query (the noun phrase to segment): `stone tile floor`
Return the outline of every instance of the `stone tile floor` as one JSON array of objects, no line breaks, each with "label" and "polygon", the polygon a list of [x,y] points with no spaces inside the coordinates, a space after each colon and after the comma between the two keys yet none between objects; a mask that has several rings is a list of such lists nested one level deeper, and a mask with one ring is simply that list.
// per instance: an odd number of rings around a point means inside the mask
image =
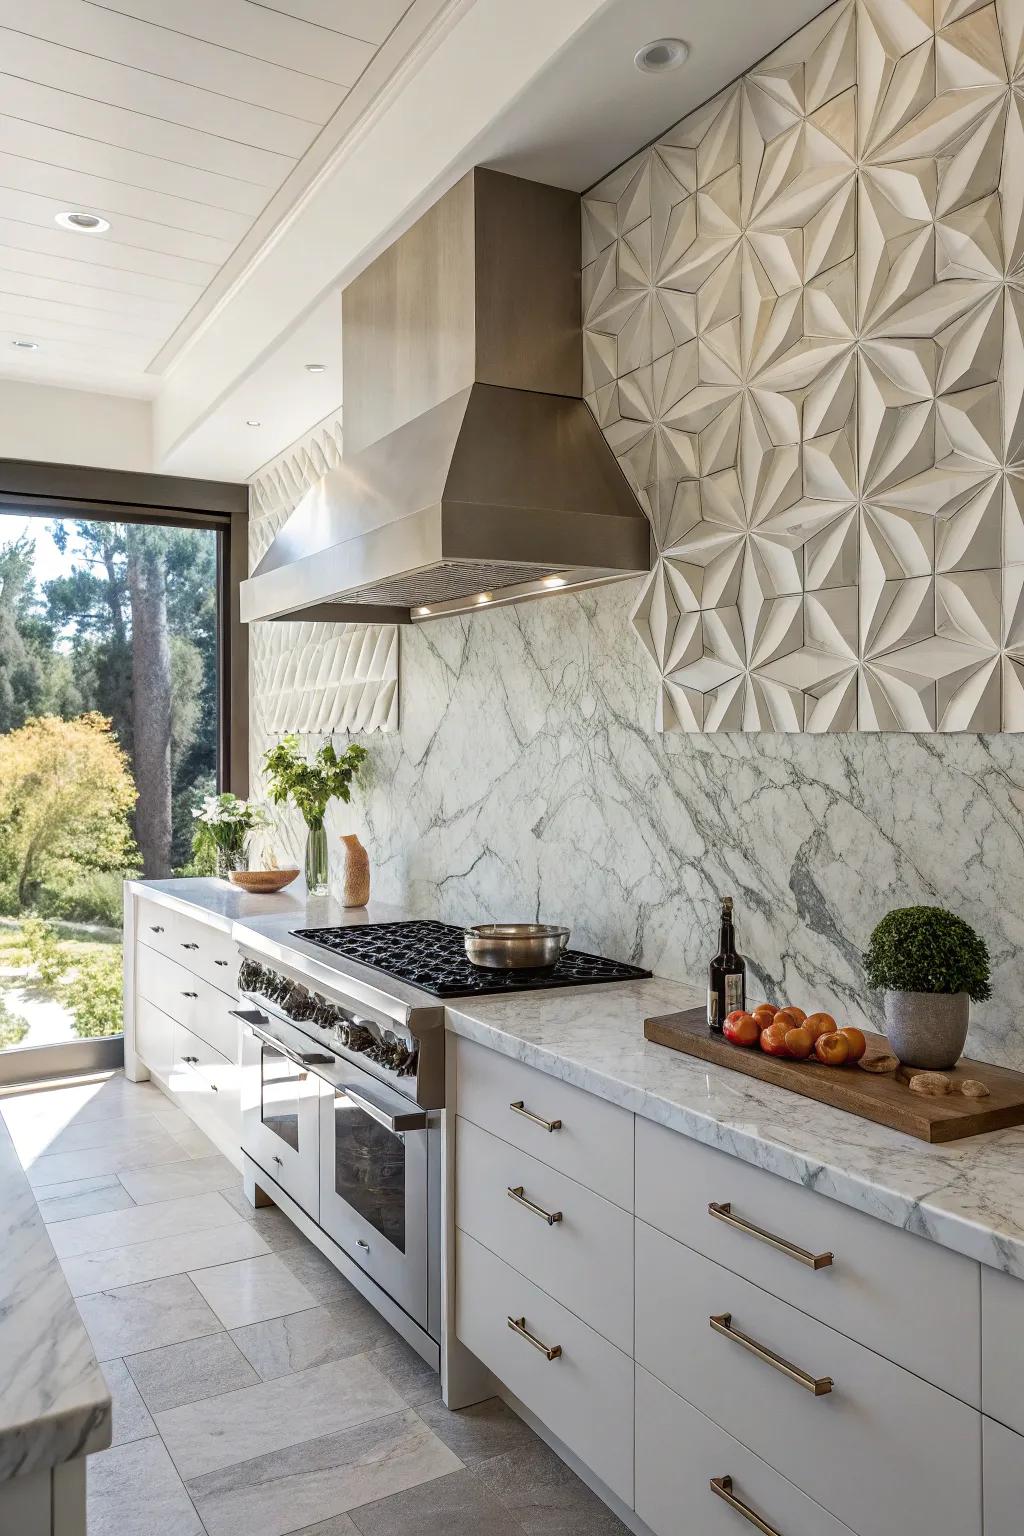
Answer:
[{"label": "stone tile floor", "polygon": [[236,1171],[157,1088],[116,1075],[0,1096],[0,1104],[108,1381],[114,1402],[114,1444],[89,1460],[89,1536],[506,1536],[608,1536],[626,1529],[497,1398],[456,1414],[443,1407],[438,1378],[278,1210],[249,1207]]}]

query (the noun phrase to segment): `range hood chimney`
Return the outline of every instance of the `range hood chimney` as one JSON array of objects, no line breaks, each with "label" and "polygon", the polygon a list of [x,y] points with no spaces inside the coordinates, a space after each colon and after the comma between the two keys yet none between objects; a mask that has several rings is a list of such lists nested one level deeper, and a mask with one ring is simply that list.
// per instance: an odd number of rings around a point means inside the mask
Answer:
[{"label": "range hood chimney", "polygon": [[308,491],[240,591],[243,620],[293,619],[404,623],[638,575],[650,567],[650,526],[581,395],[580,202],[574,193],[478,168],[462,179],[343,292],[344,462]]}]

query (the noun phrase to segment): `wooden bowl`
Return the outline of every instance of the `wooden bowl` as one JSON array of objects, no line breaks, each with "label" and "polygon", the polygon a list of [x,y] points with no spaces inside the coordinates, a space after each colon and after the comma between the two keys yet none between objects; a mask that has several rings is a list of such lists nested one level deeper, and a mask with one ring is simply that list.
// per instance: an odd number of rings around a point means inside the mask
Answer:
[{"label": "wooden bowl", "polygon": [[296,867],[282,869],[252,870],[234,870],[229,872],[229,881],[250,894],[273,894],[283,889],[294,881],[300,872]]}]

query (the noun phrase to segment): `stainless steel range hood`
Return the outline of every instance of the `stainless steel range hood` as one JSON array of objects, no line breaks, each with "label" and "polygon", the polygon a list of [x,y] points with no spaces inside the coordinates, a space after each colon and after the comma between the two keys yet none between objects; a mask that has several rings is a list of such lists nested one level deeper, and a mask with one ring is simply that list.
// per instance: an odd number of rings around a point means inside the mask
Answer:
[{"label": "stainless steel range hood", "polygon": [[462,180],[343,294],[345,459],[306,494],[242,589],[242,619],[312,619],[410,622],[635,575],[650,569],[650,534],[647,520],[580,394],[579,203],[575,194],[479,169]]}]

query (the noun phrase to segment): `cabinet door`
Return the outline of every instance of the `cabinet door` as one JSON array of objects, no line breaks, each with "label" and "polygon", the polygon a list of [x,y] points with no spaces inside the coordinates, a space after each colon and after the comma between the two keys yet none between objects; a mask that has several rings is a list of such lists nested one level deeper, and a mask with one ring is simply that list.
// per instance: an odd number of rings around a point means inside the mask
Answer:
[{"label": "cabinet door", "polygon": [[995,1421],[985,1418],[983,1422],[984,1490],[984,1536],[1019,1536],[1024,1526],[1024,1439]]},{"label": "cabinet door", "polygon": [[982,1411],[1024,1436],[1024,1281],[983,1265],[981,1290],[982,1308]]},{"label": "cabinet door", "polygon": [[163,1081],[167,1081],[170,1076],[174,1058],[174,1021],[149,1001],[141,996],[137,998],[135,1016],[135,1049],[147,1067]]},{"label": "cabinet door", "polygon": [[[635,1511],[657,1536],[742,1536],[745,1521],[757,1520],[780,1536],[850,1536],[849,1529],[772,1468],[640,1367],[636,1368]],[[688,1523],[680,1526],[681,1511],[687,1511]]]}]

